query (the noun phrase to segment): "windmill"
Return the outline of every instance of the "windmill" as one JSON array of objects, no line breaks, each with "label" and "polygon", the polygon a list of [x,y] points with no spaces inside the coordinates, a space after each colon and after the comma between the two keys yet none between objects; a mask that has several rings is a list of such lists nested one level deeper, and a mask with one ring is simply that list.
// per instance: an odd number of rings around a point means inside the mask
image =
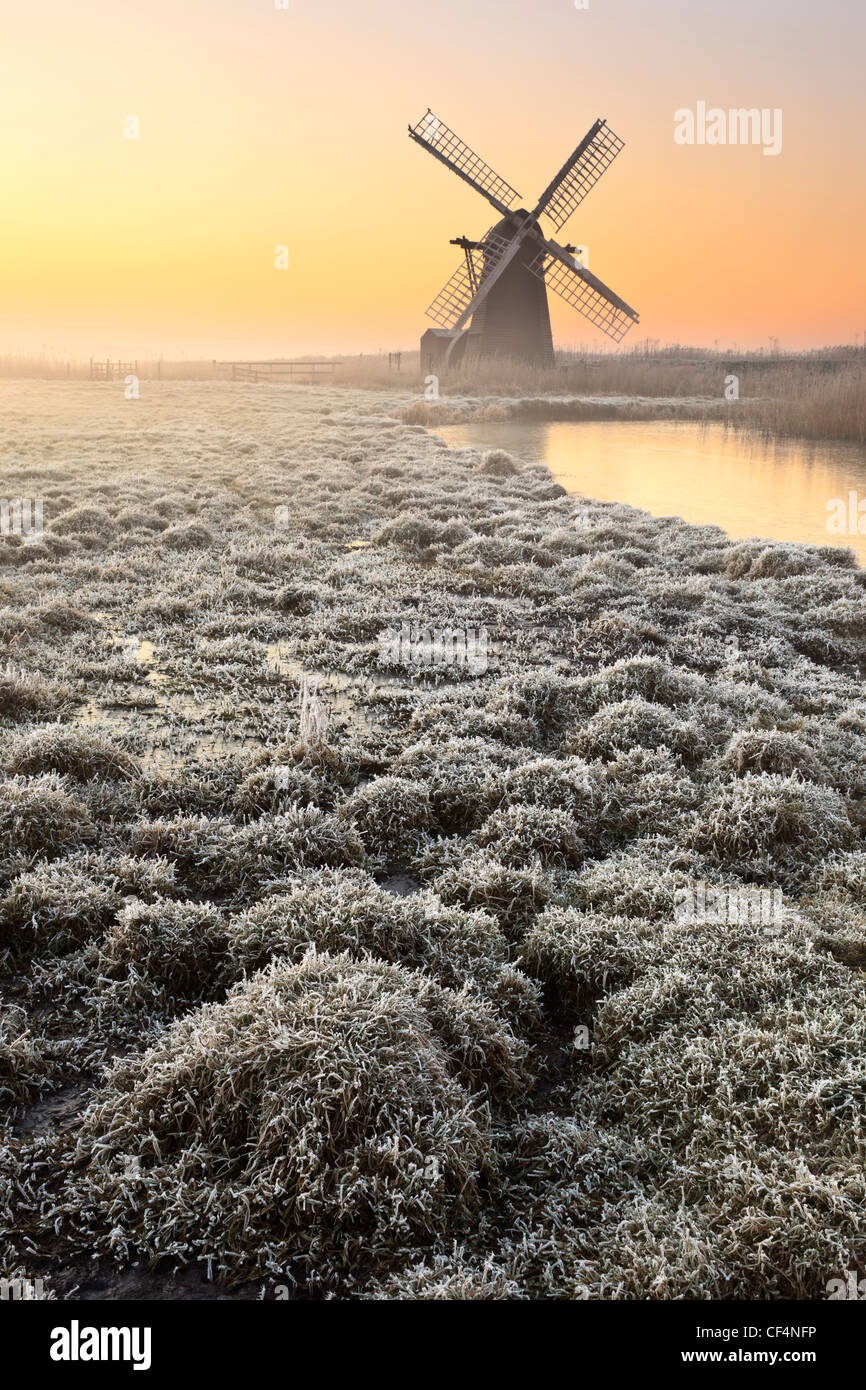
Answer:
[{"label": "windmill", "polygon": [[507,356],[547,366],[555,360],[546,289],[550,288],[618,343],[639,315],[576,259],[577,248],[544,236],[538,219],[544,214],[559,231],[625,144],[599,118],[542,193],[532,213],[513,206],[521,196],[429,109],[423,118],[409,130],[410,137],[480,193],[500,213],[500,220],[477,241],[461,236],[451,242],[463,249],[464,259],[426,311],[439,327],[422,338],[422,359],[430,363]]}]

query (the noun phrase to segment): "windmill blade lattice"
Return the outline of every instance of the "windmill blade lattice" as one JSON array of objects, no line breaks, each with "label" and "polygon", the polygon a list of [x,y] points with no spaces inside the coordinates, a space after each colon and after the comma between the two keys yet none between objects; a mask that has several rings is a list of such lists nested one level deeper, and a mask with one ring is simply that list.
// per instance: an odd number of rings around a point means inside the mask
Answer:
[{"label": "windmill blade lattice", "polygon": [[441,327],[452,330],[467,310],[486,279],[497,266],[513,243],[489,230],[481,239],[477,246],[467,250],[465,258],[436,296],[426,311],[428,316]]},{"label": "windmill blade lattice", "polygon": [[409,127],[409,136],[432,154],[478,191],[502,213],[507,213],[520,195],[438,117],[430,109],[414,127]]},{"label": "windmill blade lattice", "polygon": [[530,264],[528,268],[552,290],[615,341],[619,342],[638,319],[637,313],[596,277],[586,270],[565,262],[565,258],[545,246]]},{"label": "windmill blade lattice", "polygon": [[626,144],[607,126],[605,120],[598,120],[587,134],[541,196],[534,215],[545,213],[553,222],[556,229],[560,229]]}]

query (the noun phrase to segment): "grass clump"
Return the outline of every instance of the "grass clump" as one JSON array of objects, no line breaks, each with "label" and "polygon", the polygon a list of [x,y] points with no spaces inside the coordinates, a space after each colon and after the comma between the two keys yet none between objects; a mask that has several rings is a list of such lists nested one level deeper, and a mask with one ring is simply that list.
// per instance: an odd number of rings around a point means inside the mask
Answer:
[{"label": "grass clump", "polygon": [[815,927],[814,942],[829,951],[835,959],[858,971],[866,971],[866,852],[855,850],[824,862],[818,867],[803,896],[798,900],[797,907]]},{"label": "grass clump", "polygon": [[159,899],[148,904],[131,898],[121,906],[100,939],[42,974],[47,986],[80,998],[88,1024],[115,1033],[139,1029],[150,1021],[159,1022],[188,1007],[219,995],[237,974],[227,961],[227,939],[221,912],[211,903],[189,903]]},{"label": "grass clump", "polygon": [[528,735],[526,742],[543,750],[559,747],[576,708],[576,684],[573,680],[554,673],[546,672],[529,676],[508,678],[500,683],[486,705],[487,712],[497,716],[506,724],[515,719]]},{"label": "grass clump", "polygon": [[114,523],[111,516],[101,507],[81,505],[71,508],[57,516],[51,524],[51,530],[54,534],[62,536],[97,536],[105,538],[111,535],[114,529]]},{"label": "grass clump", "polygon": [[264,815],[240,827],[223,817],[180,817],[136,825],[130,841],[134,854],[162,856],[174,864],[180,878],[190,890],[205,888],[225,894],[252,894],[284,873],[308,867],[361,865],[365,858],[363,846],[354,827],[343,818],[325,814],[316,806],[290,806],[280,814]]},{"label": "grass clump", "polygon": [[521,470],[519,465],[512,455],[501,449],[495,449],[484,454],[479,470],[483,474],[490,477],[499,478],[517,475]]},{"label": "grass clump", "polygon": [[547,916],[526,951],[563,999],[590,1010],[590,1048],[578,1079],[564,1080],[548,1115],[520,1117],[512,1129],[515,1156],[508,1161],[509,1203],[517,1233],[497,1247],[499,1257],[530,1296],[640,1299],[821,1298],[830,1275],[846,1265],[865,1192],[862,1172],[861,1065],[865,1027],[860,980],[817,950],[794,921],[774,938],[757,925],[717,924],[704,929]]},{"label": "grass clump", "polygon": [[483,820],[496,804],[489,793],[489,784],[501,770],[514,766],[519,760],[512,751],[481,737],[449,738],[441,741],[428,737],[406,748],[396,761],[396,774],[404,778],[416,778],[425,785],[438,826],[447,833],[464,834]]},{"label": "grass clump", "polygon": [[74,949],[102,932],[122,903],[122,897],[113,883],[102,881],[90,873],[87,854],[39,865],[15,878],[0,902],[0,940],[18,953],[51,955]]},{"label": "grass clump", "polygon": [[509,962],[508,944],[496,921],[485,912],[444,905],[432,891],[398,897],[377,885],[368,875],[356,870],[324,870],[311,872],[285,884],[246,911],[232,918],[227,926],[230,958],[235,968],[251,973],[279,957],[298,963],[311,945],[333,954],[347,952],[355,959],[366,952],[386,961],[428,971],[442,983],[457,990],[470,985],[508,1013],[532,1022],[538,1008],[534,988]]},{"label": "grass clump", "polygon": [[316,806],[321,809],[333,810],[340,796],[340,789],[310,770],[295,764],[273,764],[255,770],[247,775],[238,787],[233,800],[235,806],[244,816],[257,817],[267,813],[276,814],[293,802],[301,806]]},{"label": "grass clump", "polygon": [[676,667],[656,656],[621,660],[583,679],[579,684],[577,693],[580,703],[591,714],[598,712],[603,706],[639,698],[645,701],[672,708],[693,703],[702,692],[702,681],[691,672]]},{"label": "grass clump", "polygon": [[29,867],[40,858],[50,859],[65,851],[94,839],[95,829],[85,806],[71,795],[56,774],[50,773],[33,777],[21,776],[6,777],[0,780],[0,880],[9,878]]},{"label": "grass clump", "polygon": [[605,848],[614,848],[617,842],[639,836],[658,834],[683,842],[686,838],[701,798],[700,791],[679,758],[663,746],[652,750],[639,747],[620,752],[606,765],[604,776],[605,806],[599,829],[599,841]]},{"label": "grass clump", "polygon": [[13,773],[30,775],[49,772],[64,774],[76,781],[115,779],[130,779],[138,773],[138,763],[106,734],[96,730],[70,729],[58,724],[29,732],[12,741],[4,755],[7,770]]},{"label": "grass clump", "polygon": [[692,721],[680,719],[665,706],[634,697],[614,704],[605,705],[567,741],[569,750],[585,758],[609,759],[637,747],[652,749],[665,746],[688,762],[698,761],[706,751],[706,742],[703,733]]},{"label": "grass clump", "polygon": [[843,799],[837,792],[793,776],[762,772],[757,774],[749,773],[714,793],[700,813],[693,835],[695,846],[725,868],[753,880],[774,881],[786,889],[794,889],[808,878],[816,862],[848,847],[854,835]]},{"label": "grass clump", "polygon": [[514,804],[493,812],[471,837],[471,842],[487,850],[502,863],[513,868],[521,868],[536,859],[545,867],[560,866],[574,868],[581,863],[587,852],[586,844],[581,838],[571,817],[564,810],[535,805]]},{"label": "grass clump", "polygon": [[855,850],[831,859],[820,867],[817,874],[817,883],[820,889],[837,897],[841,900],[866,908],[866,851]]},{"label": "grass clump", "polygon": [[434,872],[433,887],[445,903],[462,905],[468,909],[480,908],[496,918],[509,940],[519,939],[526,927],[545,906],[551,895],[551,883],[539,860],[530,865],[510,866],[503,863],[486,849],[467,854],[458,841],[453,854],[455,861]]},{"label": "grass clump", "polygon": [[130,901],[121,909],[103,937],[99,947],[99,969],[114,978],[132,973],[143,978],[146,983],[167,986],[172,994],[191,1000],[210,991],[214,979],[226,966],[227,941],[221,914],[210,904],[158,900],[149,904],[138,901]]},{"label": "grass clump", "polygon": [[11,1005],[0,1005],[0,1110],[5,1110],[30,1097],[46,1083],[50,1070],[50,1066],[37,1039],[32,1034],[28,1026],[26,1014],[22,1009]]},{"label": "grass clump", "polygon": [[69,635],[89,628],[93,625],[92,620],[86,612],[75,604],[62,598],[42,603],[33,611],[44,628],[53,636]]},{"label": "grass clump", "polygon": [[427,836],[437,827],[428,790],[423,782],[398,776],[384,776],[376,779],[358,788],[344,805],[344,815],[350,818],[361,837],[367,852],[385,864],[405,864],[417,853]]},{"label": "grass clump", "polygon": [[704,861],[694,852],[684,851],[672,840],[645,838],[583,866],[581,873],[569,882],[567,892],[570,904],[588,913],[641,918],[655,921],[672,920],[676,912],[677,892],[710,877]]},{"label": "grass clump", "polygon": [[270,1274],[328,1285],[384,1275],[415,1241],[461,1229],[478,1212],[482,1181],[493,1165],[489,1107],[481,1092],[492,1083],[516,1091],[522,1077],[522,1049],[511,1033],[480,1000],[450,991],[398,965],[311,952],[298,964],[277,963],[236,988],[222,1004],[208,1005],[173,1024],[147,1053],[113,1067],[81,1126],[64,1198],[67,1234],[121,1258],[133,1251],[148,1261],[167,1255],[206,1262],[212,1271],[229,1278]]},{"label": "grass clump", "polygon": [[550,906],[537,920],[524,940],[521,957],[526,969],[550,988],[554,1000],[561,1006],[583,1009],[594,1004],[598,998],[632,979],[646,954],[645,941],[651,929],[643,919],[611,917]]},{"label": "grass clump", "polygon": [[0,718],[18,722],[54,712],[68,700],[68,691],[43,678],[40,674],[24,672],[7,662],[5,666],[0,668]]},{"label": "grass clump", "polygon": [[159,543],[167,549],[178,552],[185,552],[206,549],[212,545],[214,541],[213,533],[203,524],[196,522],[173,524],[164,530],[159,537]]},{"label": "grass clump", "polygon": [[598,770],[579,759],[530,758],[520,765],[495,774],[484,783],[481,789],[481,800],[493,811],[516,805],[540,807],[565,813],[573,825],[575,834],[587,845],[598,843],[599,823],[603,818],[605,797]]},{"label": "grass clump", "polygon": [[383,1281],[371,1281],[360,1297],[367,1300],[400,1301],[508,1301],[521,1300],[527,1297],[520,1285],[506,1270],[492,1259],[473,1257],[462,1247],[447,1254],[434,1255],[410,1266]]},{"label": "grass clump", "polygon": [[723,764],[731,767],[741,776],[748,772],[760,772],[776,773],[786,777],[796,774],[812,782],[822,782],[826,780],[820,761],[812,749],[794,734],[780,730],[740,730],[733,735],[724,753]]},{"label": "grass clump", "polygon": [[148,897],[173,894],[176,886],[172,866],[162,859],[138,859],[124,854],[113,856],[86,849],[53,861],[41,863],[16,877],[0,900],[0,941],[16,954],[61,955],[100,937],[128,895]]}]

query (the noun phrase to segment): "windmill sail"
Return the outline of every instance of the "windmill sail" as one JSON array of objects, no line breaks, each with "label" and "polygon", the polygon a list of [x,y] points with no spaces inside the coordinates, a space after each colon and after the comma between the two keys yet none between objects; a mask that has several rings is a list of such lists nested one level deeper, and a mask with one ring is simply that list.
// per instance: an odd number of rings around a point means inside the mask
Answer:
[{"label": "windmill sail", "polygon": [[520,195],[486,163],[439,118],[430,109],[414,127],[409,127],[409,136],[427,150],[485,197],[504,216]]},{"label": "windmill sail", "polygon": [[587,134],[542,194],[534,213],[536,217],[543,213],[550,217],[556,229],[561,228],[625,145],[612,131],[603,119],[599,119]]},{"label": "windmill sail", "polygon": [[512,243],[490,229],[473,248],[467,249],[465,258],[439,292],[427,310],[427,315],[440,326],[447,329],[455,329],[463,317],[468,317],[468,309],[479,293],[486,292],[485,283],[501,262]]},{"label": "windmill sail", "polygon": [[615,341],[619,342],[639,318],[636,312],[591,272],[575,264],[557,244],[547,242],[528,268],[552,290]]}]

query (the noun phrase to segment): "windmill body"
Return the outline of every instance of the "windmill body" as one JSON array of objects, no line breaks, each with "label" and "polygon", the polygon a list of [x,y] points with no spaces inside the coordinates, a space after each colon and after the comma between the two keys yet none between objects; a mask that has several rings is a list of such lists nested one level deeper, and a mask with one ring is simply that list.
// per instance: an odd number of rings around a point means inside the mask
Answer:
[{"label": "windmill body", "polygon": [[[554,365],[554,349],[545,281],[530,270],[537,251],[532,241],[524,239],[516,256],[508,265],[488,295],[479,304],[465,333],[462,360],[467,363],[495,356],[501,356],[545,366]],[[519,233],[521,221],[530,215],[523,210],[515,217],[504,218],[492,228],[494,237],[510,242]]]},{"label": "windmill body", "polygon": [[499,221],[476,242],[462,236],[453,240],[464,251],[464,260],[426,311],[440,329],[428,331],[421,340],[422,364],[427,371],[445,363],[472,362],[499,356],[547,367],[555,360],[546,290],[552,289],[617,342],[638,319],[637,313],[575,259],[575,248],[545,237],[539,219],[546,215],[559,230],[624,145],[601,119],[596,122],[546,188],[533,211],[512,207],[520,195],[430,110],[415,127],[409,127],[410,137],[486,198],[500,214]]}]

